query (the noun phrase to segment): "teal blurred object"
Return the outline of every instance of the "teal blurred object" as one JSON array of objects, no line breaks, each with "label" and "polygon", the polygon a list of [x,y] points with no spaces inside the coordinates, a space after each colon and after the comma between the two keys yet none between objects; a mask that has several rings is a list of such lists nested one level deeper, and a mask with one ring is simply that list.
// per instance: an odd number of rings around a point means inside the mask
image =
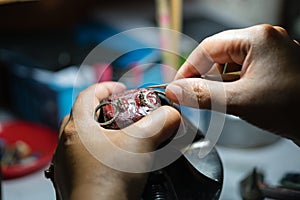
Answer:
[{"label": "teal blurred object", "polygon": [[16,72],[21,69],[17,67],[11,72],[10,81],[10,92],[11,102],[13,106],[12,109],[20,116],[28,120],[40,123],[46,124],[54,128],[58,127],[61,120],[64,116],[70,113],[73,102],[73,100],[81,90],[85,89],[88,85],[77,87],[52,84],[47,84],[35,79],[31,76],[21,76]]},{"label": "teal blurred object", "polygon": [[[56,83],[54,76],[56,72],[41,69],[41,66],[36,65],[35,63],[19,55],[14,54],[13,52],[1,50],[0,53],[0,63],[7,68],[7,83],[10,109],[15,113],[17,117],[31,121],[47,125],[54,128],[58,127],[61,120],[64,116],[70,113],[73,102],[73,100],[81,90],[84,89],[91,84],[87,81],[85,85],[75,86],[73,84],[65,85]],[[48,75],[46,76],[39,76],[41,75]]]}]

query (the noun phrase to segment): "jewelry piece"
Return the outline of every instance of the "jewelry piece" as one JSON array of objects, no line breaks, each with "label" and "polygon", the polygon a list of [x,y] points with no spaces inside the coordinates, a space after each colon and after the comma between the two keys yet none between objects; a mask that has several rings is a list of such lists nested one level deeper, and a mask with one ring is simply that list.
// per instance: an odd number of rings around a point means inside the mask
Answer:
[{"label": "jewelry piece", "polygon": [[119,115],[120,113],[119,108],[116,102],[108,101],[106,102],[104,101],[102,102],[96,107],[94,117],[97,121],[97,112],[100,111],[99,116],[102,114],[102,107],[107,105],[111,105],[115,108],[116,112],[114,114],[113,112],[113,117],[110,119],[104,122],[99,122],[101,126],[106,126],[112,124],[116,119]]},{"label": "jewelry piece", "polygon": [[102,127],[112,129],[120,129],[126,127],[135,122],[139,120],[154,110],[161,106],[161,100],[159,94],[163,93],[155,90],[151,88],[142,88],[136,89],[128,90],[124,92],[112,95],[107,98],[102,100],[95,110],[95,120],[99,122]]}]

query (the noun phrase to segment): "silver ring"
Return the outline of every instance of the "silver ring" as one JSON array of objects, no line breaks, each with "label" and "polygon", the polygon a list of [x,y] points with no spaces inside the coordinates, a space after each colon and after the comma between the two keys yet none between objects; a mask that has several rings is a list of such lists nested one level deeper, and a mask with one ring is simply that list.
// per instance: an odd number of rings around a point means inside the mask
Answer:
[{"label": "silver ring", "polygon": [[[94,113],[94,117],[97,122],[99,122],[100,125],[100,126],[104,126],[112,124],[116,119],[119,116],[120,112],[120,111],[117,104],[115,102],[111,102],[107,101],[105,102],[101,102],[96,108]],[[114,105],[114,106],[116,109],[116,113],[113,118],[105,122],[100,122],[98,121],[97,117],[97,113],[99,109],[100,111],[99,116],[100,116],[101,112],[100,108],[101,109],[102,107],[108,104],[110,104]]]}]

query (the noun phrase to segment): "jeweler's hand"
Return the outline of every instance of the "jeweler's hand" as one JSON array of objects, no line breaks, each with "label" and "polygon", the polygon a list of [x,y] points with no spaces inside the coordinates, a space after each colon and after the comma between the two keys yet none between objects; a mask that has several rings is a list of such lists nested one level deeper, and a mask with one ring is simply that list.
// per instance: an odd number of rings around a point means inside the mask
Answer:
[{"label": "jeweler's hand", "polygon": [[[166,95],[174,101],[184,105],[206,109],[212,109],[225,111],[219,108],[227,107],[227,113],[236,115],[255,125],[292,139],[296,142],[300,140],[299,114],[300,110],[300,64],[299,60],[300,48],[297,42],[292,40],[288,34],[283,28],[267,25],[259,25],[238,30],[231,30],[219,33],[208,38],[201,42],[188,58],[176,75],[175,81],[166,88]],[[227,70],[231,71],[233,67],[241,71],[241,79],[231,82],[222,82],[205,80],[198,77],[214,73],[222,68],[225,63],[228,63]]]},{"label": "jeweler's hand", "polygon": [[53,159],[54,169],[54,180],[58,194],[63,199],[87,199],[91,200],[96,199],[139,199],[142,192],[147,177],[147,173],[135,173],[118,170],[121,169],[129,169],[134,170],[136,166],[138,172],[150,166],[152,160],[151,156],[145,156],[141,159],[135,157],[135,154],[151,152],[155,150],[159,144],[172,135],[177,129],[180,123],[180,115],[178,111],[171,107],[165,106],[159,108],[134,124],[121,130],[111,130],[100,127],[98,122],[94,118],[94,112],[101,99],[106,98],[109,94],[124,90],[126,89],[122,84],[114,82],[106,82],[91,86],[79,94],[75,102],[70,115],[63,120],[60,129],[60,140],[55,154]]}]

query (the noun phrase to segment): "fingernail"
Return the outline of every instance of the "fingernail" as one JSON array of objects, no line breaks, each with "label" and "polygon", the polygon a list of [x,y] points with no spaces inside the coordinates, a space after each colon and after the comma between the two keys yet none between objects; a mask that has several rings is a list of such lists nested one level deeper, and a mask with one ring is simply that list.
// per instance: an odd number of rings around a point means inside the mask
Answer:
[{"label": "fingernail", "polygon": [[183,92],[182,88],[174,84],[170,84],[172,85],[168,85],[167,90],[169,90],[174,96],[171,97],[172,99],[175,98],[179,101],[181,101],[183,98]]}]

